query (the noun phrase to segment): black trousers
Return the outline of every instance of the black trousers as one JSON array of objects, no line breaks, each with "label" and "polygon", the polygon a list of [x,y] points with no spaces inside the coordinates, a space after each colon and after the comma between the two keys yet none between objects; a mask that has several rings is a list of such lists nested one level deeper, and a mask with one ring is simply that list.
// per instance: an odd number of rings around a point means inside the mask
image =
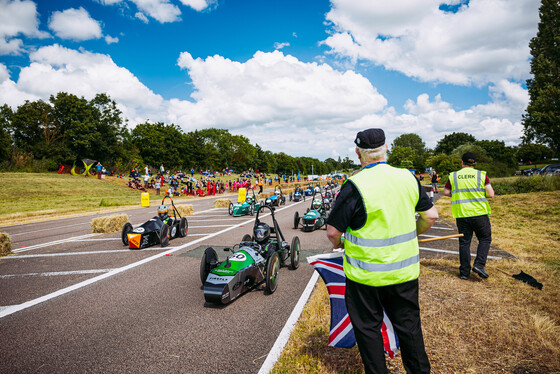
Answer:
[{"label": "black trousers", "polygon": [[381,373],[387,373],[381,328],[383,319],[383,307],[391,321],[399,340],[403,363],[407,373],[430,373],[430,364],[425,350],[421,326],[418,298],[418,279],[395,285],[380,287],[373,287],[354,282],[347,278],[345,298],[347,308],[354,331],[364,366],[366,374]]},{"label": "black trousers", "polygon": [[481,268],[485,266],[491,242],[491,225],[488,215],[481,215],[481,216],[457,218],[456,221],[458,232],[464,234],[459,239],[460,271],[460,275],[469,276],[471,269],[471,254],[470,249],[473,233],[475,233],[479,243],[477,249],[477,255],[474,261],[474,266]]}]

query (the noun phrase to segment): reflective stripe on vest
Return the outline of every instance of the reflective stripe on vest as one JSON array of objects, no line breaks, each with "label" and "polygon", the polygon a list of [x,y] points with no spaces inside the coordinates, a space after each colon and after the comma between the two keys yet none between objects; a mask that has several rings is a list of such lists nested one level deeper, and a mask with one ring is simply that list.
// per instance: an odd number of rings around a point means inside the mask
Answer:
[{"label": "reflective stripe on vest", "polygon": [[344,264],[344,270],[347,278],[359,283],[374,286],[383,286],[401,283],[418,278],[419,272],[419,252],[416,233],[416,223],[414,213],[419,197],[418,183],[408,170],[395,168],[385,164],[379,164],[374,167],[363,170],[349,179],[361,195],[366,215],[366,222],[363,227],[356,230],[346,229],[344,244],[345,249]]},{"label": "reflective stripe on vest", "polygon": [[[490,207],[485,196],[486,192],[485,185],[486,172],[465,167],[459,171],[451,173],[450,179],[452,198],[452,213],[454,218],[460,218],[477,216],[490,214]],[[476,178],[476,182],[471,182],[471,180]],[[461,176],[464,178],[459,178]]]}]

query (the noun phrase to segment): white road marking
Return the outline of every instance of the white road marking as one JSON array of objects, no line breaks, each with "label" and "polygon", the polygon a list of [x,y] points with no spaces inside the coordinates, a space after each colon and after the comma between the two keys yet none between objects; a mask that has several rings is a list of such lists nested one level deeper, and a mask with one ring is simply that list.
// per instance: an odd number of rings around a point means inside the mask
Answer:
[{"label": "white road marking", "polygon": [[54,228],[38,229],[40,230],[27,231],[22,233],[10,234],[10,236],[26,235],[32,233],[40,232],[45,231],[51,231],[55,229],[61,228],[78,226],[83,225],[90,225],[90,222],[84,222],[86,223],[81,223],[69,225],[58,226]]},{"label": "white road marking", "polygon": [[99,238],[95,239],[84,239],[74,240],[72,241],[79,242],[85,242],[92,241],[90,242],[101,241],[110,241],[123,240],[120,238]]},{"label": "white road marking", "polygon": [[276,340],[259,371],[258,374],[266,374],[271,371],[282,352],[289,339],[291,333],[301,314],[304,307],[307,302],[319,276],[317,271],[313,271],[313,274],[297,303]]},{"label": "white road marking", "polygon": [[20,274],[0,275],[0,279],[14,278],[27,277],[46,277],[50,276],[73,275],[91,274],[106,273],[115,269],[94,269],[92,270],[86,270],[66,271],[54,272],[34,273]]},{"label": "white road marking", "polygon": [[438,227],[432,226],[431,229],[442,230],[451,230],[456,231],[456,229],[452,228],[442,227]]},{"label": "white road marking", "polygon": [[193,222],[205,222],[209,221],[213,222],[220,221],[226,221],[237,220],[246,219],[246,217],[238,217],[220,216],[224,218],[222,219],[201,219],[193,220],[195,219],[189,220],[188,219],[189,224]]},{"label": "white road marking", "polygon": [[[120,273],[152,261],[204,241],[210,238],[217,236],[234,229],[253,222],[253,219],[251,219],[231,226],[227,228],[193,241],[171,249],[168,246],[165,251],[139,261],[117,268],[105,273],[70,286],[56,291],[35,299],[19,304],[10,306],[0,311],[0,318],[2,318],[20,311],[79,289],[88,285],[92,284]],[[277,212],[292,207],[295,205],[290,205],[280,209],[276,209]],[[270,215],[270,212],[261,216],[263,218]]]},{"label": "white road marking", "polygon": [[25,255],[7,256],[2,258],[3,260],[16,259],[16,260],[21,259],[49,257],[69,256],[78,255],[104,254],[117,253],[129,253],[134,252],[139,253],[143,251],[163,251],[171,249],[175,249],[176,247],[154,247],[150,248],[146,248],[141,250],[119,249],[121,250],[107,250],[93,251],[73,252],[53,253],[41,254]]},{"label": "white road marking", "polygon": [[[458,251],[454,251],[439,249],[424,247],[419,247],[420,250],[435,252],[452,254],[459,255],[459,253]],[[496,256],[487,256],[488,259],[502,260],[502,257]],[[471,252],[471,256],[476,258],[476,254],[472,254]]]},{"label": "white road marking", "polygon": [[78,241],[81,239],[85,239],[102,234],[93,233],[91,234],[87,234],[79,236],[68,238],[50,242],[44,243],[23,247],[13,250],[14,253],[18,253],[40,248],[51,246],[55,245],[69,242]]},{"label": "white road marking", "polygon": [[[189,225],[188,229],[197,228],[204,228],[221,227],[228,227],[231,225],[211,225],[197,226],[193,226]],[[252,219],[251,221],[253,221]]]}]

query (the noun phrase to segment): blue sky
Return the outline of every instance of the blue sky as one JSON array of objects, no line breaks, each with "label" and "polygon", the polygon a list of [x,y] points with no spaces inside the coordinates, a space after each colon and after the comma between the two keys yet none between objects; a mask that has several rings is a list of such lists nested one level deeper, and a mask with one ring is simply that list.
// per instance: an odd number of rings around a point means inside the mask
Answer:
[{"label": "blue sky", "polygon": [[234,134],[243,134],[266,149],[298,156],[328,157],[353,156],[353,140],[357,131],[370,127],[384,127],[389,143],[402,133],[418,133],[430,148],[445,135],[455,131],[469,132],[479,139],[500,139],[511,145],[517,144],[522,133],[521,118],[528,101],[525,80],[530,77],[528,40],[536,35],[539,4],[533,0],[452,0],[444,1],[422,0],[312,0],[306,1],[222,0],[0,0],[0,104],[6,103],[15,108],[26,100],[46,99],[61,90],[91,99],[98,92],[107,92],[118,104],[131,127],[147,120],[178,124],[186,131],[210,127],[228,128]]}]

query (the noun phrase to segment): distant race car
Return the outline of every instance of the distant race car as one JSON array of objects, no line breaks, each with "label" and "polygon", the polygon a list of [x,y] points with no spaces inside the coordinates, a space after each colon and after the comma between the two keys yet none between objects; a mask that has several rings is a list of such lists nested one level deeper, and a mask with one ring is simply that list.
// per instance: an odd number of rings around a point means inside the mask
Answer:
[{"label": "distant race car", "polygon": [[252,215],[259,210],[260,206],[264,205],[263,201],[258,202],[254,193],[254,190],[251,189],[251,194],[247,193],[245,200],[241,203],[236,204],[230,203],[228,210],[229,215],[231,215],[235,217],[242,216],[249,214]]},{"label": "distant race car", "polygon": [[[171,196],[165,196],[157,211],[157,215],[138,227],[134,228],[131,223],[126,223],[122,229],[121,236],[123,244],[131,249],[141,249],[158,244],[165,248],[169,244],[169,240],[179,237],[186,237],[188,229],[188,222],[186,218],[181,216],[175,207]],[[171,200],[172,212],[172,218],[169,214],[169,208],[164,203],[166,198]]]},{"label": "distant race car", "polygon": [[[216,251],[211,247],[206,248],[201,260],[200,271],[200,276],[203,287],[204,297],[207,302],[217,304],[227,304],[246,292],[257,287],[262,283],[265,283],[266,294],[272,294],[277,289],[277,279],[279,270],[289,259],[291,270],[299,268],[300,241],[297,236],[293,237],[291,245],[286,242],[274,215],[274,208],[266,205],[261,207],[257,213],[253,230],[253,235],[245,234],[240,244],[223,250],[231,253],[224,262],[219,262]],[[259,214],[267,209],[271,210],[272,226],[260,221]]]},{"label": "distant race car", "polygon": [[274,206],[285,205],[286,201],[286,197],[284,196],[283,195],[281,189],[279,185],[275,186],[274,194],[266,199],[265,204],[265,205]]},{"label": "distant race car", "polygon": [[300,186],[296,187],[294,192],[289,194],[289,200],[291,201],[298,202],[302,200],[305,201],[305,196],[301,188]]},{"label": "distant race car", "polygon": [[325,204],[325,198],[319,193],[314,195],[311,205],[311,207],[307,209],[307,211],[303,217],[300,217],[299,212],[296,211],[294,215],[294,229],[298,229],[301,223],[302,231],[306,232],[310,232],[323,227],[326,229],[327,211]]}]

